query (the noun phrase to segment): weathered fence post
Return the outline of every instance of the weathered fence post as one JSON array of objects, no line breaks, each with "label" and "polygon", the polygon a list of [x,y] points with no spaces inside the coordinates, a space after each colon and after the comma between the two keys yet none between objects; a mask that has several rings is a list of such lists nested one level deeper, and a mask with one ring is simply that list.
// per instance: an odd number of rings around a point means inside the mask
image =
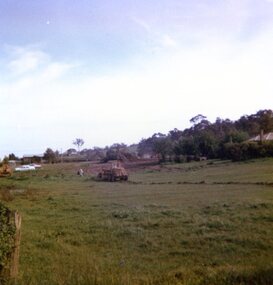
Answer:
[{"label": "weathered fence post", "polygon": [[22,219],[20,214],[16,211],[14,212],[12,212],[14,221],[15,229],[14,243],[14,247],[13,251],[11,255],[10,266],[10,274],[9,274],[11,279],[16,279],[18,275],[19,269],[19,252],[20,248],[21,230],[21,223]]},{"label": "weathered fence post", "polygon": [[16,283],[17,278],[19,269],[19,253],[21,233],[21,215],[16,211],[11,211],[5,206],[0,203],[0,219],[1,241],[0,247],[1,253],[1,257],[0,262],[1,260],[0,273],[0,284],[13,284],[12,282]]}]

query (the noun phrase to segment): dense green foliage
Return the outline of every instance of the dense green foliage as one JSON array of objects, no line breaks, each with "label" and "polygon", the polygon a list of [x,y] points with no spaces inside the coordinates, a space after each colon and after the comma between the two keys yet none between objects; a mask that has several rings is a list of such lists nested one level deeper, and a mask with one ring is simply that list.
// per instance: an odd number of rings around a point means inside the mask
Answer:
[{"label": "dense green foliage", "polygon": [[264,157],[272,157],[273,155],[273,141],[271,142],[264,142],[260,144],[254,142],[236,143],[228,143],[224,145],[225,149],[224,154],[225,152],[225,158],[232,159],[233,161],[237,161],[250,159]]},{"label": "dense green foliage", "polygon": [[7,262],[7,259],[11,251],[14,244],[14,240],[15,228],[13,224],[9,222],[9,216],[10,212],[8,208],[2,204],[0,202],[0,274]]},{"label": "dense green foliage", "polygon": [[55,163],[59,161],[60,161],[59,155],[58,151],[54,151],[50,148],[47,148],[44,154],[44,159],[49,163]]},{"label": "dense green foliage", "polygon": [[261,110],[254,114],[247,116],[243,116],[238,120],[234,122],[228,119],[223,120],[218,117],[214,123],[209,122],[206,117],[200,114],[191,119],[192,127],[182,131],[175,129],[169,132],[168,135],[160,134],[155,134],[151,137],[146,139],[142,139],[138,147],[140,155],[149,152],[159,156],[164,161],[169,153],[176,161],[181,160],[181,156],[189,156],[215,158],[238,160],[242,160],[259,157],[272,156],[273,148],[272,144],[266,143],[262,146],[257,142],[247,143],[248,139],[252,137],[260,134],[260,132],[267,133],[273,130],[273,110]]}]

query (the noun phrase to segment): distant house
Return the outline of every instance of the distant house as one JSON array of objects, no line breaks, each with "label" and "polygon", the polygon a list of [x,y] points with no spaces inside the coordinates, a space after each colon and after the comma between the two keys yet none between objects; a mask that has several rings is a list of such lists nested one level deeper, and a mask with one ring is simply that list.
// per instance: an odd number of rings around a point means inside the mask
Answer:
[{"label": "distant house", "polygon": [[273,141],[273,132],[267,133],[268,134],[263,134],[263,132],[260,132],[262,133],[258,135],[249,139],[248,141],[251,142],[269,141]]},{"label": "distant house", "polygon": [[43,154],[32,154],[30,155],[23,155],[22,160],[22,161],[24,164],[31,163],[41,163],[44,156]]}]

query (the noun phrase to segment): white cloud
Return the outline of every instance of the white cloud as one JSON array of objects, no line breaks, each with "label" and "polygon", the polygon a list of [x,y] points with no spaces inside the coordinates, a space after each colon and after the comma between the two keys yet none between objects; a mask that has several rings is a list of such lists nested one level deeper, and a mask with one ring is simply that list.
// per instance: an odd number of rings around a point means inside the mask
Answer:
[{"label": "white cloud", "polygon": [[[17,72],[15,77],[14,74],[14,70],[10,71],[11,74],[7,76],[7,80],[0,82],[0,105],[10,117],[10,112],[15,114],[13,124],[20,117],[24,117],[24,123],[33,123],[32,117],[28,115],[37,112],[39,113],[43,103],[47,98],[51,98],[52,94],[54,94],[58,87],[58,81],[62,81],[68,73],[71,70],[77,66],[75,64],[53,61],[49,55],[36,47],[32,49],[29,47],[9,47],[9,50],[12,51],[12,56],[16,56],[19,58],[13,60],[7,64],[9,68],[13,62],[14,63],[13,67],[18,66],[18,67],[25,62],[29,62],[29,55],[33,55],[36,59],[33,64],[21,69],[22,72]],[[25,113],[27,109],[34,109],[36,110],[26,114]]]},{"label": "white cloud", "polygon": [[72,64],[71,64],[55,62],[48,64],[44,70],[42,71],[41,76],[42,81],[46,81],[53,80],[59,78],[65,74],[71,69],[76,66]]},{"label": "white cloud", "polygon": [[43,52],[43,51],[29,47],[13,47],[9,46],[8,48],[8,52],[9,52],[12,58],[10,62],[9,61],[8,66],[12,73],[19,75],[32,71],[36,70],[36,69],[49,60],[48,55]]}]

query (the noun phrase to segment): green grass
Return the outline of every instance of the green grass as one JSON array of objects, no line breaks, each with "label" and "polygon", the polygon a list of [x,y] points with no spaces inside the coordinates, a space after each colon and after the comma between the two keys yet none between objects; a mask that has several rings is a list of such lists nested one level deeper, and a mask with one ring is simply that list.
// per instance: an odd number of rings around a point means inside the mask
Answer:
[{"label": "green grass", "polygon": [[[75,175],[79,164],[49,165],[43,170],[32,173],[17,174],[10,178],[0,179],[0,192],[10,208],[19,210],[23,217],[21,247],[19,284],[175,284],[199,285],[204,284],[273,284],[273,185],[273,159],[239,163],[223,162],[219,161],[164,165],[158,169],[147,169],[131,173],[128,183],[117,183],[97,182],[89,176],[81,178]],[[87,170],[89,164],[80,164]]]}]

